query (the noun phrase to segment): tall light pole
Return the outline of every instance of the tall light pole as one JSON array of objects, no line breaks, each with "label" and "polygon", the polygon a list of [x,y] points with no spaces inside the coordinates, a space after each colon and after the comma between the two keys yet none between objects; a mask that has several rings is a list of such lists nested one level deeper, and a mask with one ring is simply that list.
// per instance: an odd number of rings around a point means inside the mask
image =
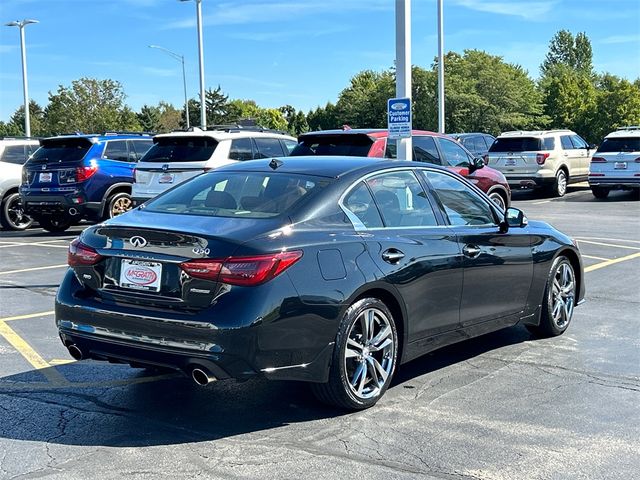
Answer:
[{"label": "tall light pole", "polygon": [[26,25],[31,24],[40,23],[36,20],[30,19],[25,19],[21,21],[14,21],[4,24],[7,26],[14,26],[19,27],[20,35],[22,65],[23,85],[24,103],[25,125],[25,134],[28,138],[31,136],[30,121],[29,100],[28,89],[27,75],[26,52],[24,28]]},{"label": "tall light pole", "polygon": [[445,111],[444,80],[444,54],[443,21],[443,0],[438,0],[437,4],[438,30],[438,129],[439,133],[445,133]]},{"label": "tall light pole", "polygon": [[[396,98],[411,98],[412,91],[411,72],[411,0],[396,0],[395,10],[396,34]],[[397,140],[397,160],[412,160],[412,137],[407,138],[401,138]]]},{"label": "tall light pole", "polygon": [[[201,120],[201,128],[206,130],[206,113],[205,90],[204,61],[202,26],[202,9],[201,4],[202,0],[194,0],[196,4],[197,24],[198,45],[199,61],[200,85]],[[189,0],[178,0],[182,2],[191,1]]]},{"label": "tall light pole", "polygon": [[173,58],[181,62],[182,66],[183,79],[184,95],[185,106],[186,124],[187,129],[191,128],[190,127],[189,110],[187,92],[185,66],[184,56],[171,51],[163,47],[156,45],[148,45],[149,48],[159,49]]}]

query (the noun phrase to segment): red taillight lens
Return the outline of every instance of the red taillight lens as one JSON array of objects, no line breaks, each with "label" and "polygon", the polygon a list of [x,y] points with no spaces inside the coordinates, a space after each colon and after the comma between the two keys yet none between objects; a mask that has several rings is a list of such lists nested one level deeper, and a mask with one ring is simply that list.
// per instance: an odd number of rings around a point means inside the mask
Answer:
[{"label": "red taillight lens", "polygon": [[546,160],[549,156],[551,154],[547,153],[539,153],[537,154],[536,155],[536,160],[537,164],[541,165],[545,165],[544,164]]},{"label": "red taillight lens", "polygon": [[606,159],[605,159],[601,157],[594,157],[591,159],[591,163],[605,163],[607,162]]},{"label": "red taillight lens", "polygon": [[84,244],[76,237],[69,246],[68,255],[68,265],[72,267],[79,266],[89,266],[94,265],[100,261],[103,257],[92,248]]},{"label": "red taillight lens", "polygon": [[180,265],[181,269],[192,277],[240,286],[255,286],[266,282],[274,278],[299,260],[303,255],[302,251],[291,251],[265,255],[242,257],[230,257],[224,260],[201,259],[184,262]]},{"label": "red taillight lens", "polygon": [[91,166],[76,167],[76,182],[82,182],[87,180],[97,172],[98,168],[95,164]]}]

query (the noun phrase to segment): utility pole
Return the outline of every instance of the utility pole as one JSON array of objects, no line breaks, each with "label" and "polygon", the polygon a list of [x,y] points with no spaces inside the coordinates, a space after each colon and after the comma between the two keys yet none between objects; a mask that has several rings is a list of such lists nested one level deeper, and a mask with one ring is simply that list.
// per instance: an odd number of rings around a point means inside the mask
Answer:
[{"label": "utility pole", "polygon": [[[396,30],[396,98],[411,98],[411,34],[411,0],[396,0],[395,16]],[[412,160],[412,137],[407,138],[401,138],[397,140],[397,160]]]},{"label": "utility pole", "polygon": [[445,87],[444,82],[444,60],[443,15],[443,0],[437,0],[438,44],[438,133],[445,133],[445,100],[444,91]]}]

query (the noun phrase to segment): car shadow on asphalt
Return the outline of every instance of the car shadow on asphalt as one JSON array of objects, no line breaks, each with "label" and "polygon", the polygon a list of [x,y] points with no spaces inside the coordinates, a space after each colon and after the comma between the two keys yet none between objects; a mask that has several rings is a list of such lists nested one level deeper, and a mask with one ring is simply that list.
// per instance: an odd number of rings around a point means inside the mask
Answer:
[{"label": "car shadow on asphalt", "polygon": [[[212,440],[275,429],[293,424],[344,416],[349,413],[321,405],[313,396],[307,384],[295,382],[273,382],[260,378],[244,382],[224,381],[201,387],[177,373],[160,375],[119,365],[82,361],[38,371],[31,371],[0,378],[0,436],[10,439],[88,446],[128,447],[177,444]],[[480,355],[532,339],[523,327],[517,326],[456,344],[436,351],[399,367],[390,391],[430,381],[429,374]],[[43,383],[45,376],[51,378],[60,373],[70,382],[69,386]],[[366,415],[370,410],[354,415]]]}]

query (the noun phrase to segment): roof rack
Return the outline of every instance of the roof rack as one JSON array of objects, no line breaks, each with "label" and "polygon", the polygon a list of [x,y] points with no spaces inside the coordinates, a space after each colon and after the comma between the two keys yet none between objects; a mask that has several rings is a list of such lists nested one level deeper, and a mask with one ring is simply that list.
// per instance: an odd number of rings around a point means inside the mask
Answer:
[{"label": "roof rack", "polygon": [[0,136],[0,140],[39,140],[43,137],[24,136],[15,135],[9,135],[7,136]]},{"label": "roof rack", "polygon": [[627,131],[640,130],[640,125],[633,125],[631,126],[620,127],[615,130],[617,131]]},{"label": "roof rack", "polygon": [[156,134],[153,132],[128,131],[106,131],[101,134],[102,136],[117,135],[131,135],[148,136],[152,136]]},{"label": "roof rack", "polygon": [[243,131],[259,132],[268,133],[274,133],[284,135],[288,134],[282,131],[268,128],[264,127],[254,124],[240,122],[236,124],[211,125],[207,126],[207,130],[215,130],[227,132],[227,133]]}]

